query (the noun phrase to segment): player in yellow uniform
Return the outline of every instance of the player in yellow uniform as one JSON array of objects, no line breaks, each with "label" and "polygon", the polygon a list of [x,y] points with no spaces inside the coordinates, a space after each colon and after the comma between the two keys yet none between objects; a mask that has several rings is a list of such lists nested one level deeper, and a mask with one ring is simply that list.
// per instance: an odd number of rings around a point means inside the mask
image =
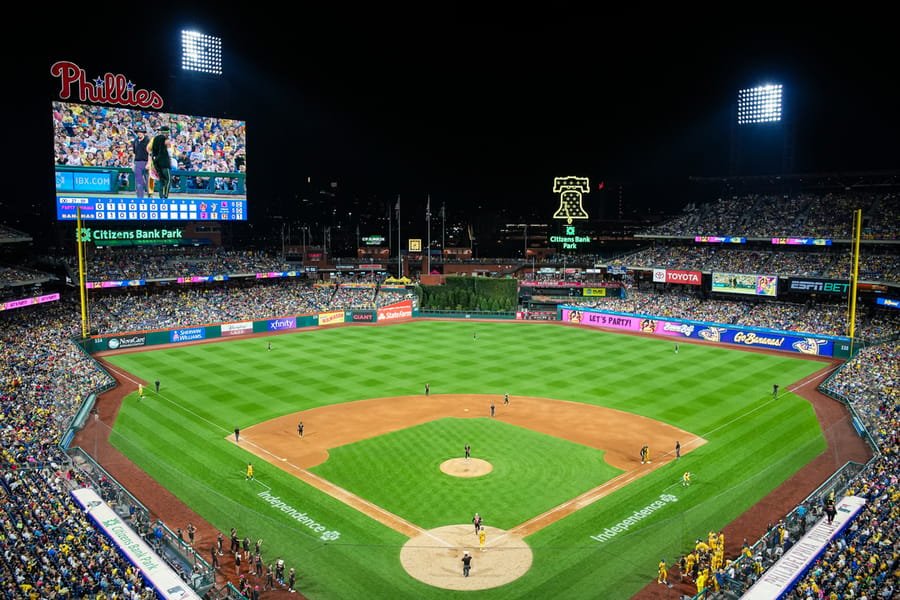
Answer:
[{"label": "player in yellow uniform", "polygon": [[252,462],[248,462],[245,479],[250,480],[254,479],[254,474]]},{"label": "player in yellow uniform", "polygon": [[658,577],[657,582],[660,584],[668,584],[667,577],[667,567],[666,562],[663,557],[658,564]]},{"label": "player in yellow uniform", "polygon": [[482,526],[479,531],[479,540],[481,551],[484,552],[485,550],[485,542],[486,536],[484,527]]},{"label": "player in yellow uniform", "polygon": [[685,486],[690,486],[691,478],[691,473],[686,471],[683,475],[682,478],[682,485]]}]

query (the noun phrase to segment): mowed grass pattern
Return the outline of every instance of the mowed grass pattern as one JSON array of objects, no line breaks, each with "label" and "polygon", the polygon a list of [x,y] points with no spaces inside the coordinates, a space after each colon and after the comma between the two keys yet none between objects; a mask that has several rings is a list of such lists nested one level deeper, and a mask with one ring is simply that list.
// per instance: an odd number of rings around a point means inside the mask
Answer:
[{"label": "mowed grass pattern", "polygon": [[[824,364],[789,355],[773,356],[708,345],[683,343],[677,356],[670,341],[543,323],[504,322],[416,321],[387,326],[342,327],[113,356],[109,361],[145,381],[162,380],[161,395],[126,399],[114,428],[111,442],[216,527],[266,539],[267,560],[279,555],[301,572],[300,591],[311,598],[512,598],[545,597],[626,599],[653,580],[660,556],[673,560],[711,529],[721,529],[826,448],[811,405],[788,392],[773,402],[772,383],[785,387],[820,369]],[[710,441],[701,448],[527,538],[536,559],[527,575],[500,588],[464,594],[433,588],[409,577],[399,563],[399,550],[407,538],[268,464],[257,464],[257,482],[244,482],[242,470],[252,455],[224,440],[235,429],[308,408],[363,399],[421,393],[427,381],[433,394],[498,394],[544,397],[605,406],[668,422]],[[469,521],[474,511],[487,513],[489,525],[509,528],[616,474],[597,451],[480,417],[442,420],[339,448],[314,471],[424,528]],[[486,450],[496,470],[485,476],[466,481],[438,474],[438,464],[449,456],[459,456],[461,437]],[[260,499],[263,491],[296,511],[296,518]],[[679,484],[684,469],[695,473],[691,488]],[[541,448],[543,465],[532,464],[535,443]],[[611,537],[599,535],[628,519]],[[318,523],[330,534],[313,530]]]},{"label": "mowed grass pattern", "polygon": [[[482,417],[474,419],[446,418],[345,446],[330,453],[329,460],[311,471],[421,527],[432,528],[461,522],[460,507],[473,507],[471,513],[478,511],[491,526],[509,529],[593,488],[622,472],[604,463],[602,451]],[[459,478],[442,473],[439,466],[444,460],[461,457],[466,440],[475,442],[473,456],[490,462],[493,468],[489,475],[475,478]],[[535,483],[543,488],[539,494],[530,493]]]}]

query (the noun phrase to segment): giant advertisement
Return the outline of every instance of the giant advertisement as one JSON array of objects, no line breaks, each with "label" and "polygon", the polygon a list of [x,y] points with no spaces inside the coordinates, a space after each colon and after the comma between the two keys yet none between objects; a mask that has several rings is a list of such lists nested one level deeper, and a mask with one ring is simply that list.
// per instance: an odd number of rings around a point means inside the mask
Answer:
[{"label": "giant advertisement", "polygon": [[719,273],[713,272],[712,277],[711,291],[716,292],[775,297],[777,293],[778,276],[769,275],[745,274],[733,273]]},{"label": "giant advertisement", "polygon": [[833,356],[835,343],[845,341],[846,338],[830,336],[807,336],[799,335],[795,332],[785,332],[760,328],[751,329],[703,322],[675,319],[663,319],[655,317],[612,313],[571,307],[561,307],[561,318],[563,322],[631,331],[731,344],[748,347],[766,348],[817,356]]},{"label": "giant advertisement", "polygon": [[360,323],[374,323],[376,320],[376,311],[370,310],[349,310],[345,312],[345,322]]}]

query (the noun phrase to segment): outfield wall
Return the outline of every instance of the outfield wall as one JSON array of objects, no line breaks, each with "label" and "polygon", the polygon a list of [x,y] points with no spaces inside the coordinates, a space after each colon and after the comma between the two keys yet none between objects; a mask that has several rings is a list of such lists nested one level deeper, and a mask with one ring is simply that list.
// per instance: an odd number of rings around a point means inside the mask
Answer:
[{"label": "outfield wall", "polygon": [[771,349],[808,355],[849,358],[851,353],[851,339],[844,337],[808,334],[797,332],[788,332],[763,328],[754,328],[681,319],[623,313],[564,305],[559,307],[558,319],[565,322],[591,326],[669,336],[677,339],[696,339],[739,346]]},{"label": "outfield wall", "polygon": [[131,332],[91,336],[84,345],[86,352],[91,353],[108,350],[119,350],[166,344],[173,344],[262,333],[268,333],[320,326],[348,323],[369,323],[386,322],[419,316],[410,299],[389,306],[370,310],[338,310],[312,314],[287,316],[268,319],[201,325],[191,327]]}]

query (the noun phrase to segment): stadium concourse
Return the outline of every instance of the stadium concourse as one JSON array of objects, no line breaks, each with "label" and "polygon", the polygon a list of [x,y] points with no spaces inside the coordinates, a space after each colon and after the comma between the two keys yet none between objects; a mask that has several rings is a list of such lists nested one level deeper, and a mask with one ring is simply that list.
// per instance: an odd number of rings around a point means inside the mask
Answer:
[{"label": "stadium concourse", "polygon": [[[91,451],[106,472],[91,468],[62,449],[63,438],[89,394],[115,389],[111,397],[129,392],[70,340],[80,337],[78,298],[64,289],[59,300],[0,311],[0,358],[4,366],[0,383],[0,442],[3,551],[0,560],[0,587],[4,598],[159,598],[116,548],[109,544],[67,492],[77,487],[92,487],[113,505],[125,497],[107,475],[112,472],[149,509],[149,515],[131,514],[133,526],[153,545],[157,521],[176,531],[192,523],[197,527],[195,546],[206,561],[219,532],[166,491],[140,492],[152,481],[140,472],[126,473],[102,434],[115,417],[116,401],[102,402],[79,434],[81,448]],[[851,526],[834,539],[787,598],[892,598],[900,575],[900,385],[900,323],[895,310],[869,303],[859,307],[856,335],[866,346],[827,381],[797,391],[812,401],[825,432],[829,450],[725,529],[725,542],[721,558],[711,551],[706,565],[703,547],[683,549],[697,568],[682,575],[678,557],[668,557],[670,587],[656,583],[656,564],[636,566],[636,571],[647,573],[648,585],[634,598],[671,598],[673,593],[693,596],[704,565],[710,597],[739,597],[814,524],[824,518],[829,495],[865,497],[867,505]],[[733,234],[724,224],[737,222],[762,234],[846,238],[832,211],[811,210],[826,199],[808,198],[797,215],[771,198],[757,197],[751,205],[732,200],[659,226],[653,247],[612,261],[633,270],[640,267],[739,272],[773,272],[786,276],[847,278],[849,265],[845,254],[695,246],[683,243],[685,236]],[[337,285],[315,287],[304,281],[239,281],[195,286],[167,286],[140,295],[129,289],[99,291],[94,298],[94,327],[103,332],[172,327],[255,318],[283,302],[316,310],[374,306],[396,300],[396,292]],[[624,276],[628,296],[594,305],[610,310],[837,335],[844,334],[842,307],[824,299],[807,297],[805,302],[728,300],[699,294],[689,286],[655,284]],[[283,270],[284,264],[272,254],[173,249],[165,261],[158,260],[160,251],[110,253],[88,280],[152,278],[160,276]],[[900,263],[896,250],[876,244],[867,247],[859,264],[868,279],[897,286]],[[870,212],[869,239],[896,241],[896,198],[879,198]],[[12,264],[0,269],[4,301],[21,297],[41,272]],[[225,553],[215,577],[215,589],[243,581],[227,553],[231,539],[225,531]],[[866,432],[868,443],[850,433],[848,407]],[[191,574],[175,559],[171,565],[188,581],[206,567],[197,562]],[[829,479],[847,460],[864,463],[859,470]],[[277,560],[279,549],[262,546],[265,564]],[[277,591],[264,591],[263,599],[291,594],[280,585]],[[303,592],[303,568],[298,568],[298,594]],[[697,531],[696,538],[708,541],[710,532]],[[830,206],[842,206],[840,198],[829,197]],[[744,218],[770,213],[771,219]],[[19,239],[15,232],[0,236]]]}]

